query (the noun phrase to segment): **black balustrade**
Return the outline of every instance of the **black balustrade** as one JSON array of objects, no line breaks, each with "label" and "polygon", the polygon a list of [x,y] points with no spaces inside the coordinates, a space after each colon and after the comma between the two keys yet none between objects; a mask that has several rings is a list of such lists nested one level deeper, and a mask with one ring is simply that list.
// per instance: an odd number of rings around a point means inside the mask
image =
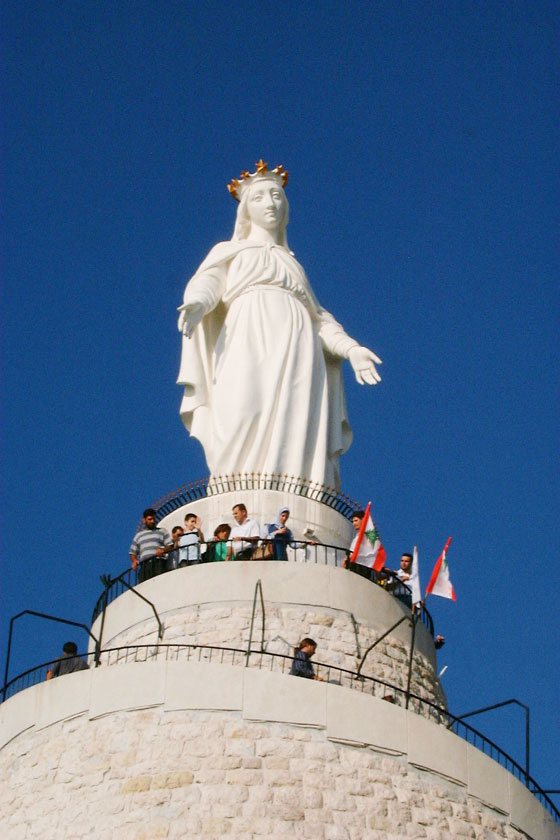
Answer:
[{"label": "black balustrade", "polygon": [[348,519],[351,519],[353,512],[361,507],[348,496],[335,489],[307,479],[284,475],[253,473],[205,478],[189,483],[160,499],[152,505],[156,512],[157,521],[175,510],[200,499],[230,492],[242,492],[256,490],[274,490],[313,499],[336,510]]}]

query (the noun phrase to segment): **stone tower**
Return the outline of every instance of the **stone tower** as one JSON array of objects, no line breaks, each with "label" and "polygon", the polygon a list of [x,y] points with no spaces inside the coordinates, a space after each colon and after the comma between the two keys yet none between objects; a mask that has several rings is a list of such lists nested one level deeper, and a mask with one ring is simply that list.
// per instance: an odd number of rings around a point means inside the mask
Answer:
[{"label": "stone tower", "polygon": [[[167,529],[182,521],[187,508],[202,517],[207,534],[228,517],[233,503],[243,501],[253,517],[264,523],[284,503],[291,509],[290,523],[297,538],[321,544],[300,544],[290,551],[289,562],[251,561],[203,564],[177,569],[139,583],[131,573],[113,582],[96,606],[91,631],[100,641],[99,666],[82,671],[43,683],[44,670],[25,691],[14,681],[0,710],[1,824],[3,838],[55,840],[150,840],[154,838],[316,838],[320,840],[391,840],[398,837],[443,840],[452,837],[552,840],[560,837],[557,813],[542,793],[538,799],[512,761],[506,770],[498,750],[493,758],[469,742],[467,728],[456,734],[437,675],[435,649],[429,618],[412,625],[409,608],[382,587],[340,567],[352,534],[349,503],[338,496],[313,492],[304,483],[260,485],[232,483],[173,498],[160,506],[157,516]],[[305,635],[318,641],[315,669],[324,682],[290,677],[292,647]]]}]

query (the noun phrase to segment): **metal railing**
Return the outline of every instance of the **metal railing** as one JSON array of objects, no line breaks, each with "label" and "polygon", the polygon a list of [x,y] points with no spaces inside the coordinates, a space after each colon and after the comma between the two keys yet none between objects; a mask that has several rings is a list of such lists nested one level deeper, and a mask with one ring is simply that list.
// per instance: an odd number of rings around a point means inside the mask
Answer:
[{"label": "metal railing", "polygon": [[349,497],[334,488],[303,478],[297,478],[292,476],[261,473],[241,474],[200,479],[183,486],[161,498],[152,506],[156,511],[157,521],[177,509],[200,499],[225,493],[258,490],[274,490],[313,499],[334,509],[349,519],[360,506]]},{"label": "metal railing", "polygon": [[[106,587],[95,604],[92,616],[92,625],[104,608],[127,590],[147,580],[165,573],[174,571],[182,565],[178,563],[179,548],[169,555],[164,555],[143,561],[136,569],[128,568],[113,579],[103,578]],[[348,554],[347,548],[304,541],[296,541],[286,547],[288,561],[299,563],[310,563],[340,567]],[[352,571],[364,575],[365,579],[381,587],[409,607],[411,603],[411,589],[390,572],[377,573],[358,564],[352,564]],[[182,564],[187,567],[199,565],[212,561],[212,547],[217,544],[212,541],[187,547],[185,551],[191,552],[192,559]],[[432,617],[426,608],[422,607],[419,614],[422,622],[433,637],[434,630]],[[230,541],[222,541],[233,550],[243,543]],[[274,544],[274,540],[259,540],[260,544]],[[266,562],[284,562],[270,557]],[[254,562],[250,560],[243,562]]]},{"label": "metal railing", "polygon": [[[445,709],[399,685],[323,662],[313,662],[316,678],[379,698],[429,718],[432,722],[444,726],[491,758],[511,773],[532,792],[555,820],[560,824],[560,812],[544,791],[524,768],[489,738]],[[169,661],[190,661],[256,668],[278,673],[288,674],[295,657],[279,653],[230,647],[187,644],[144,645],[122,646],[101,651],[100,664],[106,667],[120,664]],[[22,690],[43,681],[55,662],[48,662],[29,670],[12,679],[6,686],[5,700]],[[94,665],[94,654],[82,654],[81,658]]]}]

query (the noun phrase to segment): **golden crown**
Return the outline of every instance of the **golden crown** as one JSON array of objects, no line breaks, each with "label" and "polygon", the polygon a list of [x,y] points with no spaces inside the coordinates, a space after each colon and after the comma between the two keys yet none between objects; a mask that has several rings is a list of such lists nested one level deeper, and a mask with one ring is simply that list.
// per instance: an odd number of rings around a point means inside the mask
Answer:
[{"label": "golden crown", "polygon": [[278,179],[281,186],[285,187],[288,181],[288,171],[280,164],[270,171],[267,163],[261,159],[255,165],[257,170],[253,173],[244,170],[239,177],[243,180],[232,179],[231,183],[227,184],[227,189],[235,200],[240,201],[240,199],[243,189],[251,183],[253,179],[265,177],[268,179]]}]

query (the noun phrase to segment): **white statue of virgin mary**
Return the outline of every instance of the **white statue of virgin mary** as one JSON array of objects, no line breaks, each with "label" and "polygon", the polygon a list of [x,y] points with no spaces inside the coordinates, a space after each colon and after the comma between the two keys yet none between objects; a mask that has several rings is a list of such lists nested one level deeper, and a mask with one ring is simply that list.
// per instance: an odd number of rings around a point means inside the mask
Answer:
[{"label": "white statue of virgin mary", "polygon": [[342,359],[349,359],[358,382],[374,385],[381,380],[374,366],[382,360],[347,335],[340,324],[319,305],[303,269],[289,249],[286,236],[289,209],[284,190],[288,175],[280,165],[271,171],[261,159],[255,173],[243,172],[241,181],[234,179],[227,189],[239,203],[233,239],[216,244],[187,285],[177,327],[183,335],[181,366],[178,381],[185,388],[180,411],[185,426],[202,444],[211,475],[278,474],[304,478],[339,489],[339,457],[350,447],[352,435],[347,416],[341,367]]}]

